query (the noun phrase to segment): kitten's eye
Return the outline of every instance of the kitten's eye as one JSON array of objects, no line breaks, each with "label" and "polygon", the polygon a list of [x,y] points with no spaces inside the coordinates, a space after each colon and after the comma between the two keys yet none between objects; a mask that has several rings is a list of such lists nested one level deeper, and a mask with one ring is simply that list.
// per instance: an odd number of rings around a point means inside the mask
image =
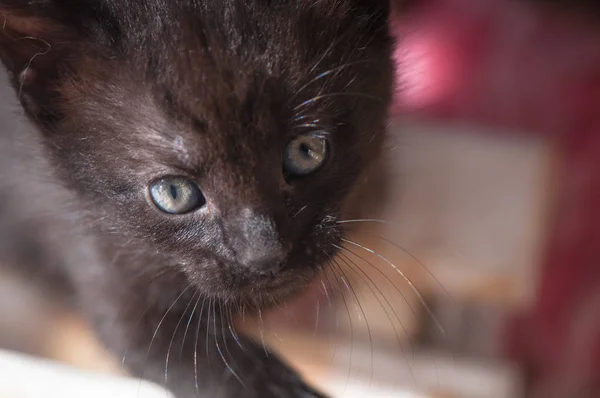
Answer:
[{"label": "kitten's eye", "polygon": [[283,155],[283,167],[286,172],[293,176],[303,176],[314,172],[320,168],[324,163],[326,159],[328,151],[328,144],[326,138],[316,135],[304,135],[296,138],[289,143],[286,148]]},{"label": "kitten's eye", "polygon": [[181,177],[165,177],[151,184],[149,190],[151,199],[158,209],[166,213],[177,215],[188,213],[201,207],[206,203],[206,201],[199,187],[191,180]]}]

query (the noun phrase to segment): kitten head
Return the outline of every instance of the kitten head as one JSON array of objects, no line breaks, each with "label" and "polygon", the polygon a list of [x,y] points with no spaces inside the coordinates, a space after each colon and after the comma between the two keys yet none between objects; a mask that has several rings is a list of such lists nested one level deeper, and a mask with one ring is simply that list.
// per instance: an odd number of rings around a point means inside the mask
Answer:
[{"label": "kitten head", "polygon": [[341,235],[336,221],[345,216],[344,204],[359,176],[373,162],[380,150],[392,85],[391,40],[387,33],[388,2],[383,0],[319,0],[131,1],[103,0],[71,1],[22,1],[0,0],[0,54],[28,116],[39,126],[41,137],[65,185],[79,196],[102,233],[138,250],[148,262],[158,258],[165,267],[174,267],[206,293],[222,297],[277,298],[303,287],[334,254]]}]

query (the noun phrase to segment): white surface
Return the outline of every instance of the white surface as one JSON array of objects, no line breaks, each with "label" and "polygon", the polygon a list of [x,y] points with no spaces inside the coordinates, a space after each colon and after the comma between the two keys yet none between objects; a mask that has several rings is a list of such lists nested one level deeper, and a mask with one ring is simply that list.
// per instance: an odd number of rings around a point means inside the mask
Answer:
[{"label": "white surface", "polygon": [[111,398],[175,398],[169,392],[152,384],[135,379],[122,378],[85,372],[55,363],[0,350],[0,397],[5,398]]},{"label": "white surface", "polygon": [[[116,377],[85,372],[63,365],[48,361],[0,350],[0,398],[106,398],[174,398],[174,396],[162,388],[147,382],[142,382],[138,379]],[[360,381],[348,380],[340,375],[339,379],[334,377],[328,388],[336,396],[347,398],[361,398],[375,396],[379,398],[426,398],[425,396],[407,392],[402,392],[395,389],[376,388]]]},{"label": "white surface", "polygon": [[347,398],[365,398],[369,397],[386,398],[428,398],[428,396],[410,392],[400,391],[396,388],[389,388],[369,386],[369,384],[357,382],[352,380],[348,381],[342,378],[334,379],[328,390],[334,397]]}]

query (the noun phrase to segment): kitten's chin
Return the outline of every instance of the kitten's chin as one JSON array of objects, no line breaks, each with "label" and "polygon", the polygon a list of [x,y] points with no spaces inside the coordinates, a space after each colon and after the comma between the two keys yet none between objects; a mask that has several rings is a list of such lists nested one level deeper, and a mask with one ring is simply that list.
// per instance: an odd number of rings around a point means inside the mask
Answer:
[{"label": "kitten's chin", "polygon": [[204,275],[198,275],[194,278],[198,289],[213,297],[229,302],[244,303],[249,310],[266,310],[270,308],[277,307],[300,296],[321,279],[319,270],[312,268],[294,269],[285,270],[275,275],[263,275],[253,274],[240,276],[228,275],[223,276],[219,275],[210,276]]},{"label": "kitten's chin", "polygon": [[250,289],[244,289],[241,293],[239,297],[252,306],[257,308],[266,309],[277,307],[284,303],[294,299],[306,292],[309,287],[319,279],[319,271],[315,269],[308,269],[301,272],[297,270],[291,270],[270,278],[265,276],[258,278]]},{"label": "kitten's chin", "polygon": [[[260,291],[257,290],[249,292],[245,295],[245,301],[249,306],[251,310],[261,310],[264,316],[277,318],[279,313],[285,308],[293,307],[295,302],[301,302],[305,301],[306,297],[311,296],[320,284],[321,277],[320,272],[316,270],[312,270],[309,277],[305,275],[301,277],[296,274],[290,275],[290,280],[280,280],[271,285],[267,285]],[[300,282],[298,278],[302,279]]]}]

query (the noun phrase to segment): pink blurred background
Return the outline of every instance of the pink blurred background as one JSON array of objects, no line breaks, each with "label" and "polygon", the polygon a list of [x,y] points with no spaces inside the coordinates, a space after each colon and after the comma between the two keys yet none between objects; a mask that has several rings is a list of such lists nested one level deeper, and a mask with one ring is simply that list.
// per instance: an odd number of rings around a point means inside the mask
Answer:
[{"label": "pink blurred background", "polygon": [[518,134],[529,134],[542,137],[558,149],[560,160],[559,198],[543,258],[541,280],[534,306],[527,312],[515,314],[506,343],[506,354],[518,360],[527,369],[536,397],[577,396],[593,384],[597,395],[600,376],[600,116],[600,23],[584,14],[570,14],[548,4],[532,6],[524,2],[503,0],[432,0],[419,2],[408,16],[395,15],[393,28],[399,39],[397,54],[399,77],[397,96],[393,111],[395,115],[415,115],[448,123],[467,123],[506,127]]}]

